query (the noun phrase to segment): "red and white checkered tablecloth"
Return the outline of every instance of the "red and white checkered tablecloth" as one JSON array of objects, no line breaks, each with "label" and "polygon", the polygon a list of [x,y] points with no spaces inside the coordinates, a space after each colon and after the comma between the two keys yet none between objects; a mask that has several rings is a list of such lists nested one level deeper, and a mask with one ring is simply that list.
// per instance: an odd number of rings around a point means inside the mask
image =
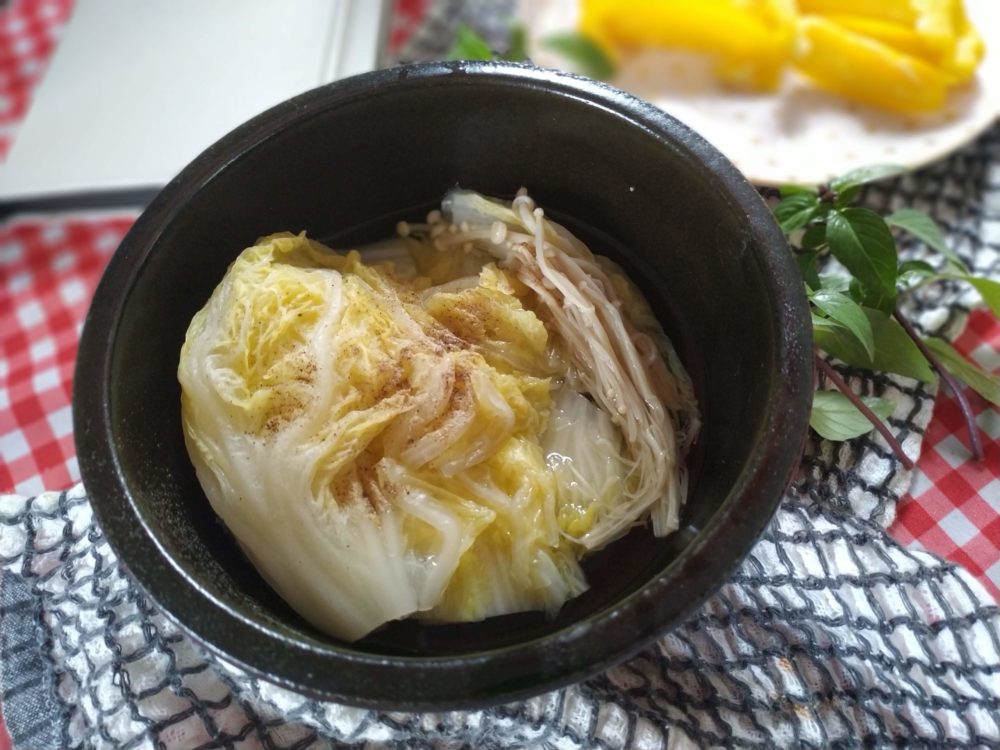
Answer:
[{"label": "red and white checkered tablecloth", "polygon": [[0,0],[0,162],[4,158],[13,140],[16,129],[27,112],[32,89],[42,75],[71,10],[73,0],[8,0],[8,7]]},{"label": "red and white checkered tablecloth", "polygon": [[[12,221],[0,226],[0,491],[33,494],[41,490],[66,487],[79,479],[72,439],[71,404],[72,369],[81,324],[102,269],[135,216],[120,214],[100,217],[58,217]],[[970,460],[957,407],[950,396],[940,395],[927,435],[911,495],[900,504],[899,515],[890,531],[904,543],[931,551],[966,566],[995,595],[1000,597],[1000,431],[1000,416],[971,394],[982,431],[988,436],[986,461],[978,464]],[[27,109],[31,88],[38,79],[71,8],[71,0],[14,0],[0,12],[0,158],[6,151],[16,127]],[[988,368],[1000,373],[1000,323],[985,312],[976,312],[956,346]],[[402,0],[392,42],[399,46],[422,12],[426,0]]]},{"label": "red and white checkered tablecloth", "polygon": [[132,214],[103,218],[68,218],[16,221],[0,226],[0,460],[0,492],[13,490],[20,494],[37,494],[45,489],[63,489],[80,480],[74,445],[70,404],[73,369],[80,330],[92,295],[105,265],[133,221]]},{"label": "red and white checkered tablecloth", "polygon": [[[971,461],[965,424],[956,400],[949,395],[939,394],[926,435],[909,497],[900,504],[896,520],[889,531],[901,542],[911,547],[925,549],[962,565],[981,581],[994,597],[1000,600],[1000,414],[976,394],[969,392],[968,397],[983,439],[985,457],[982,462]],[[1000,324],[989,312],[978,310],[973,312],[963,333],[954,343],[957,349],[989,371],[1000,373]]]}]

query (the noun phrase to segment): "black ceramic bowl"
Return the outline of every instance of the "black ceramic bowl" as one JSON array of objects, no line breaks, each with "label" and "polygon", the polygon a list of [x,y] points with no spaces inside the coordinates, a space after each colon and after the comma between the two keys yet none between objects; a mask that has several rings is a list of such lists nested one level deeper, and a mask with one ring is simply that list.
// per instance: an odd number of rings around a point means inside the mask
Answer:
[{"label": "black ceramic bowl", "polygon": [[[600,83],[508,63],[454,63],[406,67],[359,76],[301,95],[255,118],[208,149],[167,186],[137,221],[109,265],[87,318],[77,362],[74,418],[81,470],[106,537],[134,578],[167,615],[209,649],[263,677],[308,694],[363,706],[415,709],[480,706],[527,696],[583,678],[627,657],[679,622],[724,581],[770,518],[800,453],[811,394],[811,339],[802,285],[782,236],[758,195],[728,161],[694,132],[651,106]],[[548,214],[570,226],[596,251],[616,259],[641,287],[691,371],[705,423],[691,462],[691,489],[680,532],[661,540],[640,528],[585,562],[591,588],[550,620],[534,612],[449,627],[399,621],[352,645],[321,634],[294,613],[260,578],[213,513],[195,478],[182,438],[176,368],[185,329],[237,254],[262,234],[301,230],[340,247],[387,237],[399,219],[419,219],[455,184],[506,198],[525,185]]]}]

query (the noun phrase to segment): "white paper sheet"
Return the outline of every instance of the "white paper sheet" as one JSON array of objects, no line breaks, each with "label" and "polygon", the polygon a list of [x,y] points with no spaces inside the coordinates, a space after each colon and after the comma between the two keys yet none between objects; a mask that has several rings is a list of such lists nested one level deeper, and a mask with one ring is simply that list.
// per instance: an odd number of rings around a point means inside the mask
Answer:
[{"label": "white paper sheet", "polygon": [[79,0],[5,163],[0,166],[0,200],[22,200],[94,191],[123,190],[163,185],[202,150],[243,121],[281,101],[313,87],[376,67],[383,39],[386,2],[378,0]]}]

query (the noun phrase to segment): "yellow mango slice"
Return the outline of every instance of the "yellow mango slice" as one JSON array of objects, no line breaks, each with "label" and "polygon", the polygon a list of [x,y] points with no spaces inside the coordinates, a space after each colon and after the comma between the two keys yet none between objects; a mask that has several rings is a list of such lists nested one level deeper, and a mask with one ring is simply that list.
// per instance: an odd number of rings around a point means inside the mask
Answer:
[{"label": "yellow mango slice", "polygon": [[923,58],[930,62],[937,62],[941,57],[939,48],[930,42],[911,25],[898,23],[868,16],[832,14],[825,19],[847,30],[865,37],[878,41],[906,54]]},{"label": "yellow mango slice", "polygon": [[917,10],[911,0],[798,0],[798,9],[802,15],[848,15],[874,18],[906,26],[913,26],[917,18]]},{"label": "yellow mango slice", "polygon": [[700,0],[694,4],[688,0],[582,0],[579,30],[599,43],[616,60],[627,49],[650,47],[685,50],[709,56],[718,78],[731,85],[761,91],[776,89],[790,63],[821,87],[846,98],[889,110],[906,113],[934,110],[943,104],[949,86],[969,81],[984,56],[984,43],[966,15],[962,0]]},{"label": "yellow mango slice", "polygon": [[808,77],[819,87],[852,100],[897,112],[917,112],[937,109],[943,104],[949,81],[946,75],[922,59],[901,52],[883,43],[860,35],[819,16],[812,16],[801,19],[795,62],[797,69]]},{"label": "yellow mango slice", "polygon": [[612,15],[615,7],[614,3],[607,0],[580,0],[580,15],[577,26],[578,32],[598,45],[612,61],[617,62],[619,58],[619,50],[618,45],[609,35],[606,30],[607,19]]},{"label": "yellow mango slice", "polygon": [[788,0],[699,0],[698,4],[683,0],[634,0],[626,5],[606,0],[582,0],[578,30],[606,48],[652,47],[671,48],[709,54],[716,59],[718,72],[725,80],[758,88],[772,88],[777,85],[781,72],[790,55],[794,26],[794,9]]},{"label": "yellow mango slice", "polygon": [[[847,30],[880,42],[898,51],[924,60],[939,69],[952,84],[963,83],[971,78],[986,51],[981,37],[966,16],[963,3],[953,0],[910,0],[911,17],[904,22],[900,20],[907,16],[902,7],[891,3],[886,6],[876,2],[869,3],[868,15],[862,14],[830,13],[823,17]],[[805,0],[806,3],[823,3],[823,7],[853,5],[853,0]]]},{"label": "yellow mango slice", "polygon": [[979,33],[966,16],[962,3],[956,3],[954,23],[957,31],[957,36],[952,53],[942,61],[942,68],[955,84],[965,82],[971,78],[982,59],[985,53],[985,45]]},{"label": "yellow mango slice", "polygon": [[955,19],[956,7],[961,8],[961,0],[911,0],[911,4],[916,8],[917,12],[915,23],[915,28],[917,32],[926,43],[932,46],[944,55],[950,54],[954,47],[957,34]]},{"label": "yellow mango slice", "polygon": [[828,17],[850,16],[866,18],[905,27],[920,36],[922,43],[939,54],[947,54],[954,45],[956,33],[954,23],[956,6],[961,6],[960,0],[800,0],[798,6],[803,15],[820,15]]},{"label": "yellow mango slice", "polygon": [[599,25],[607,39],[621,46],[678,48],[696,51],[731,55],[735,57],[747,57],[773,44],[773,34],[763,21],[738,8],[735,3],[718,0],[703,0],[697,4],[676,0],[634,0],[625,7],[619,4],[590,0],[584,3],[580,26],[581,32],[588,31]]}]

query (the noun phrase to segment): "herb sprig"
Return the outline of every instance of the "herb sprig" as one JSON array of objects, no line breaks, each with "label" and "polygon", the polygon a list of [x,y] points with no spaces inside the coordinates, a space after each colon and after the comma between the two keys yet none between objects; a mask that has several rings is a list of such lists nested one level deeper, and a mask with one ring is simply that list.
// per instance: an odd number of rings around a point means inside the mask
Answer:
[{"label": "herb sprig", "polygon": [[[982,459],[982,446],[964,386],[970,388],[996,407],[1000,407],[1000,379],[963,357],[945,339],[920,335],[897,304],[901,296],[921,285],[946,280],[968,283],[996,316],[1000,317],[1000,282],[976,276],[950,248],[939,225],[926,213],[909,207],[883,216],[868,208],[855,205],[863,185],[905,171],[900,166],[878,165],[853,171],[820,187],[785,186],[779,190],[780,200],[772,209],[796,256],[811,307],[817,368],[837,390],[815,393],[810,424],[821,437],[836,441],[848,440],[869,432],[874,424],[907,469],[913,465],[885,424],[890,408],[882,399],[859,399],[820,354],[824,352],[856,368],[897,374],[931,384],[941,379],[955,395],[964,416],[974,457]],[[899,261],[896,239],[907,233],[944,258],[941,271],[923,260]]]}]

